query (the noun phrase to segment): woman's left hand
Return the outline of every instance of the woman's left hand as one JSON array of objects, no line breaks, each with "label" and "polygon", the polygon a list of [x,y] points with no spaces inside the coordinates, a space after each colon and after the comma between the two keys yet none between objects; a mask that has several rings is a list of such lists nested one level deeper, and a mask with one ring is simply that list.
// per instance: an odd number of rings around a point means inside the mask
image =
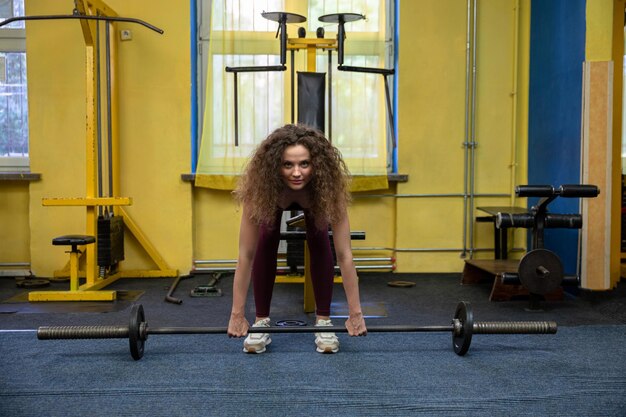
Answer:
[{"label": "woman's left hand", "polygon": [[368,333],[363,315],[360,311],[359,313],[350,313],[348,319],[345,323],[346,328],[350,336],[364,336]]}]

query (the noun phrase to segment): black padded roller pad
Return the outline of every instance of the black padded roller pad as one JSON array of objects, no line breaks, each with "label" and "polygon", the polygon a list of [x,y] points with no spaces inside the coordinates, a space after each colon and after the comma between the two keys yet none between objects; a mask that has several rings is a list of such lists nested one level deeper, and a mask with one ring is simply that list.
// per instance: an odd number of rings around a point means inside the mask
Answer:
[{"label": "black padded roller pad", "polygon": [[600,191],[598,187],[594,185],[574,184],[568,184],[560,186],[559,193],[561,197],[580,198],[591,197],[591,198],[599,196]]},{"label": "black padded roller pad", "polygon": [[520,185],[515,188],[516,195],[519,197],[550,197],[555,195],[555,189],[550,185]]},{"label": "black padded roller pad", "polygon": [[598,196],[600,192],[599,188],[595,185],[577,184],[566,184],[556,188],[550,185],[520,185],[515,188],[516,195],[519,197],[548,197],[559,196],[569,198],[593,198]]}]

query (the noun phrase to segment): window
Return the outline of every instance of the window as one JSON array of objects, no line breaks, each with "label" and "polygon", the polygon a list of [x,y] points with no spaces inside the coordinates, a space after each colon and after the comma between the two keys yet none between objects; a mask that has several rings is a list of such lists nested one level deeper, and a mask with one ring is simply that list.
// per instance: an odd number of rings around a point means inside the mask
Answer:
[{"label": "window", "polygon": [[[0,27],[0,170],[6,171],[23,170],[28,170],[29,165],[28,118],[28,111],[26,71],[25,35],[24,22],[19,21]],[[0,0],[0,21],[11,17],[24,15],[24,0]]]},{"label": "window", "polygon": [[[198,94],[201,98],[199,108],[199,135],[202,139],[197,174],[232,175],[240,172],[242,165],[257,144],[273,129],[291,120],[291,96],[290,55],[288,51],[286,72],[245,72],[237,74],[238,104],[238,146],[234,147],[234,75],[223,70],[227,66],[267,66],[280,64],[279,43],[276,38],[278,23],[262,18],[261,12],[285,11],[302,15],[308,19],[306,23],[287,25],[289,38],[296,38],[298,26],[306,28],[308,39],[316,38],[317,28],[324,27],[326,39],[336,39],[338,25],[321,23],[318,19],[322,15],[343,12],[365,14],[366,19],[346,24],[345,65],[381,68],[391,68],[393,64],[393,29],[389,22],[393,15],[389,9],[393,2],[382,0],[354,0],[347,2],[320,0],[299,1],[289,0],[256,0],[252,3],[215,0],[212,7],[199,1],[199,62],[201,70]],[[353,174],[381,174],[380,170],[371,172],[373,166],[382,164],[385,174],[390,166],[390,155],[384,87],[384,81],[380,75],[337,71],[337,55],[335,51],[332,55],[332,115],[328,115],[328,97],[326,97],[326,132],[342,152]],[[316,55],[316,72],[328,72],[328,53],[320,49]],[[295,71],[306,71],[306,51],[295,52]],[[332,116],[332,131],[328,125]]]}]

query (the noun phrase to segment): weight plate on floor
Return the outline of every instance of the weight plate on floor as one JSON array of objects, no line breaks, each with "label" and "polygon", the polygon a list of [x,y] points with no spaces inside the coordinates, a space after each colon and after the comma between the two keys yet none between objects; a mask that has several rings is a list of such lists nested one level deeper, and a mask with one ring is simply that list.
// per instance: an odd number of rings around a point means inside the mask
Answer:
[{"label": "weight plate on floor", "polygon": [[307,326],[307,322],[300,320],[280,320],[276,322],[276,325],[282,327],[294,327]]},{"label": "weight plate on floor", "polygon": [[520,281],[531,293],[543,295],[551,292],[557,289],[561,284],[564,274],[563,267],[560,258],[553,252],[549,250],[541,248],[532,250],[525,255],[520,261],[518,269],[518,273]]},{"label": "weight plate on floor", "polygon": [[461,324],[461,329],[459,334],[453,333],[452,340],[453,338],[453,349],[457,355],[462,356],[468,351],[471,343],[473,332],[473,313],[470,304],[467,302],[461,301],[457,306],[455,313],[454,318],[459,320]]},{"label": "weight plate on floor", "polygon": [[145,321],[145,317],[143,308],[141,304],[137,304],[132,307],[131,311],[129,327],[129,340],[131,355],[133,359],[138,360],[142,358],[144,353],[145,335],[142,335],[142,325]]},{"label": "weight plate on floor", "polygon": [[387,285],[391,287],[396,287],[405,288],[412,287],[416,285],[416,283],[411,281],[407,281],[395,280],[396,281],[391,281],[387,282]]},{"label": "weight plate on floor", "polygon": [[50,281],[46,279],[26,278],[22,279],[16,280],[16,285],[21,288],[38,288],[48,286],[50,285]]}]

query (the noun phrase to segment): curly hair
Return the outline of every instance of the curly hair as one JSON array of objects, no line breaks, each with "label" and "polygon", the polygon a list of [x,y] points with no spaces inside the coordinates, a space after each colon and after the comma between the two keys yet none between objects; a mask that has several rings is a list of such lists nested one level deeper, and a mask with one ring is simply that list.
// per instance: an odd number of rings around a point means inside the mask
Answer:
[{"label": "curly hair", "polygon": [[291,146],[302,145],[309,151],[313,175],[308,186],[311,191],[311,206],[307,211],[315,220],[316,225],[321,226],[332,224],[340,219],[351,200],[349,189],[350,173],[339,151],[319,130],[303,125],[289,124],[275,130],[257,147],[245,167],[234,194],[237,201],[247,206],[252,220],[258,224],[270,224],[274,219],[279,202],[279,198],[285,186],[281,176],[282,157],[285,149]]}]

